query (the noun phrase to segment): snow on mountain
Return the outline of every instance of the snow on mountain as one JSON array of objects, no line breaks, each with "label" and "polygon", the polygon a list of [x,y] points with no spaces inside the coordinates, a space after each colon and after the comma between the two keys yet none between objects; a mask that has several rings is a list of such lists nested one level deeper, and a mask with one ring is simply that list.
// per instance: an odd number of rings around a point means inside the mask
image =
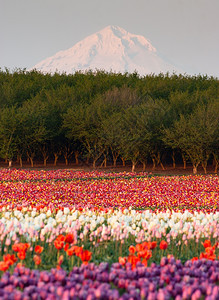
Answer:
[{"label": "snow on mountain", "polygon": [[166,62],[158,55],[156,50],[147,39],[139,35],[132,34],[117,26],[109,26],[100,31],[87,37],[73,46],[72,48],[57,53],[53,56],[46,59],[37,64],[32,68],[47,73],[52,73],[56,72],[70,74],[76,71],[99,70],[103,70],[109,72],[132,73],[136,71],[141,75],[145,75],[151,73],[157,74],[161,72],[163,73],[176,71],[176,68]]}]

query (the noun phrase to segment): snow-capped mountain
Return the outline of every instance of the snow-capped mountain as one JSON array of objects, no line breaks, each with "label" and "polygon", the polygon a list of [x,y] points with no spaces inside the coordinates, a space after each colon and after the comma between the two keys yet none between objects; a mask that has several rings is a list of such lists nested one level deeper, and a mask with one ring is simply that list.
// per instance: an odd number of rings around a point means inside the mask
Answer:
[{"label": "snow-capped mountain", "polygon": [[132,73],[136,71],[141,75],[145,75],[151,73],[157,74],[161,72],[163,73],[177,71],[175,67],[164,61],[158,54],[156,50],[146,38],[140,35],[132,34],[117,26],[109,26],[100,31],[87,37],[73,46],[73,47],[67,50],[61,51],[37,64],[32,68],[47,73],[52,73],[56,72],[70,74],[76,71],[99,70],[103,70],[109,72]]}]

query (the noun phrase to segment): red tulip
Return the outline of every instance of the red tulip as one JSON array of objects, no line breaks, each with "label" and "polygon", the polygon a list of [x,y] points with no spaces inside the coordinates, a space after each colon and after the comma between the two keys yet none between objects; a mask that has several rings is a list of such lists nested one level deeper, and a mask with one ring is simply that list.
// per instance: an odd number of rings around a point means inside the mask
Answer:
[{"label": "red tulip", "polygon": [[167,242],[163,240],[160,242],[160,248],[161,250],[165,250],[168,246]]}]

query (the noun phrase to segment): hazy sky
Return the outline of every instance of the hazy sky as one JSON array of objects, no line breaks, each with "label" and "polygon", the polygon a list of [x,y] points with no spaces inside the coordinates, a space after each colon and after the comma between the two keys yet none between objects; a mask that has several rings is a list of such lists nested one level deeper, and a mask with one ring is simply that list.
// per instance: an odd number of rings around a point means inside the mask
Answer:
[{"label": "hazy sky", "polygon": [[0,68],[6,67],[11,70],[15,68],[30,68],[37,63],[61,50],[65,50],[71,47],[77,42],[109,25],[118,25],[131,33],[141,35],[150,40],[152,44],[164,58],[188,74],[205,74],[219,77],[219,0],[0,0]]}]

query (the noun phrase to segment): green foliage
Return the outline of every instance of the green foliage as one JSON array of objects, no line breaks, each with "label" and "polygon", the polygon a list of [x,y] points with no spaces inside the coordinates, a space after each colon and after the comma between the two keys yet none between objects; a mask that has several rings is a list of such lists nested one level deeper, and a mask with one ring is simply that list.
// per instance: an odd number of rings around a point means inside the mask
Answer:
[{"label": "green foliage", "polygon": [[18,141],[17,137],[19,126],[20,121],[17,114],[16,109],[14,106],[7,108],[7,107],[3,109],[0,113],[0,148],[1,146],[0,152],[0,156],[6,160],[11,161],[16,153],[17,149],[17,145]]},{"label": "green foliage", "polygon": [[164,134],[163,140],[169,145],[173,148],[179,148],[181,151],[186,153],[190,159],[193,165],[195,173],[199,164],[202,163],[204,168],[207,164],[207,162],[212,151],[214,151],[214,145],[218,143],[219,114],[219,101],[215,102],[209,103],[207,105],[199,104],[196,108],[190,115],[186,116],[181,114],[179,120],[175,120],[173,126],[170,128],[165,129]]},{"label": "green foliage", "polygon": [[119,157],[125,160],[131,161],[134,167],[139,161],[145,165],[148,158],[152,159],[155,165],[162,164],[162,160],[167,153],[170,157],[174,149],[180,150],[195,167],[201,164],[205,170],[209,159],[214,161],[216,170],[219,163],[218,119],[219,87],[218,79],[212,77],[162,74],[139,77],[137,73],[114,74],[101,71],[84,73],[80,72],[71,75],[61,74],[43,74],[36,71],[16,70],[12,72],[6,69],[5,71],[0,70],[0,153],[2,158],[6,159],[25,156],[39,158],[42,154],[45,162],[52,153],[56,158],[62,154],[69,156],[74,153],[82,158],[87,156],[87,162],[91,157],[94,167],[99,158],[111,159],[115,165]]}]

